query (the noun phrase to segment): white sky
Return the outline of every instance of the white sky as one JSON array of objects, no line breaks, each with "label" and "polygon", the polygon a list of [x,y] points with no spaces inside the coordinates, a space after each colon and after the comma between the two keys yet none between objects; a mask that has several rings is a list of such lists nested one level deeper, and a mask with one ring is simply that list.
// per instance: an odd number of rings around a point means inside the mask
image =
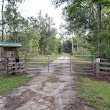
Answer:
[{"label": "white sky", "polygon": [[32,16],[36,17],[37,13],[38,11],[39,13],[39,9],[40,11],[41,9],[43,14],[48,13],[49,17],[53,17],[53,20],[56,25],[55,26],[58,30],[60,25],[62,22],[62,18],[61,20],[62,14],[62,12],[61,7],[60,7],[56,9],[54,7],[51,2],[53,0],[25,0],[25,3],[24,1],[21,5],[20,3],[19,10],[21,13],[21,15],[25,17],[26,18]]}]

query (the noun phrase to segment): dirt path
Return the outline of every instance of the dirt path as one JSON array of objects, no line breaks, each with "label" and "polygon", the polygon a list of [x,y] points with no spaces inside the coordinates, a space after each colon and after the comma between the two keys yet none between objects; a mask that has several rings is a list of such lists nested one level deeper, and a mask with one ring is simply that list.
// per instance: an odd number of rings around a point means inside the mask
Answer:
[{"label": "dirt path", "polygon": [[[76,99],[75,82],[75,78],[76,76],[68,74],[70,73],[62,72],[62,71],[56,74],[52,71],[48,73],[45,73],[45,70],[42,70],[40,75],[34,77],[27,85],[23,86],[20,87],[12,91],[11,93],[4,97],[0,97],[0,110],[93,110],[92,108],[88,108],[84,106],[79,106],[77,103]],[[67,60],[62,60],[62,62],[65,62],[66,66],[68,61],[69,63],[69,58],[67,57],[60,57],[60,59],[64,58]],[[56,60],[53,62],[57,62],[60,60]],[[61,65],[64,66],[64,65],[65,64]],[[54,66],[53,67],[54,69]]]}]

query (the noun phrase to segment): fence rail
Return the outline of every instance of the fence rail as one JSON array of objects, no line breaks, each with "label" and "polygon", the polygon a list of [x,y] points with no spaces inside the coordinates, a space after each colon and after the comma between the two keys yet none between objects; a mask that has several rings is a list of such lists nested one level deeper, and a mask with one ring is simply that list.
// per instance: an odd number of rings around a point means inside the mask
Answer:
[{"label": "fence rail", "polygon": [[[56,59],[52,60],[50,59],[53,59],[54,56],[48,56],[50,55],[44,56],[40,56],[30,55],[29,57],[28,55],[27,62],[27,72],[39,72],[43,70],[45,70],[45,72],[53,72],[51,71],[58,72],[67,72],[77,74],[85,74],[85,73],[89,74],[94,73],[94,69],[93,58],[92,56],[87,56],[85,57],[90,57],[90,58],[89,62],[88,59],[85,58],[81,60],[81,59],[79,61],[79,58],[76,62],[75,59],[74,60],[73,56],[66,56],[69,58],[65,59],[65,57],[59,58],[60,57],[56,57]],[[81,58],[84,57],[86,56],[80,56]],[[78,55],[77,57],[79,57]]]},{"label": "fence rail", "polygon": [[92,55],[75,55],[73,59],[72,60],[74,66],[73,67],[76,74],[90,74],[94,73],[95,69],[94,68],[94,56]]},{"label": "fence rail", "polygon": [[110,74],[110,60],[108,59],[100,59],[100,61],[98,62],[96,62],[96,74],[98,78],[100,74]]},{"label": "fence rail", "polygon": [[[80,57],[82,57],[78,59],[74,58],[76,57],[70,56],[65,57],[53,56],[48,56],[50,55],[44,56],[40,56],[30,55],[32,56],[27,56],[26,60],[25,58],[19,58],[19,62],[14,58],[10,58],[6,59],[4,58],[0,58],[0,74],[1,72],[6,73],[23,72],[29,73],[50,72],[67,72],[77,74],[89,74],[94,73],[94,67],[93,58],[90,56],[76,56],[77,58]],[[86,58],[83,57],[87,57],[88,58]],[[84,58],[83,60],[82,58],[83,58]],[[102,63],[104,63],[103,61]]]},{"label": "fence rail", "polygon": [[[62,59],[64,58],[60,59],[56,59],[59,57],[55,57],[54,59],[54,56],[48,56],[50,55],[46,56],[37,56],[35,57],[37,58],[31,58],[27,58],[27,70],[25,71],[29,72],[27,71],[31,72],[30,71],[34,73],[35,72],[42,72],[40,71],[45,70],[45,72],[49,72],[54,71],[55,72],[65,70],[63,71],[70,72],[70,63],[70,59]],[[38,59],[37,57],[41,57],[39,58]],[[68,65],[69,65],[69,66],[65,66]],[[43,58],[44,57],[46,58]]]}]

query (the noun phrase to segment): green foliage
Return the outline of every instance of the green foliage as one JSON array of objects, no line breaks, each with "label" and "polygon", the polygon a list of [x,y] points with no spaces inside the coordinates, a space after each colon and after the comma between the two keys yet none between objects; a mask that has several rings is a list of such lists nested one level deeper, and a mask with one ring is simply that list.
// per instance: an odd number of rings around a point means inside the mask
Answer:
[{"label": "green foliage", "polygon": [[48,49],[47,54],[61,54],[61,50],[62,46],[61,48],[61,43],[60,39],[59,39],[55,37],[53,37],[50,42],[49,45]]},{"label": "green foliage", "polygon": [[62,51],[66,53],[71,53],[72,51],[72,44],[71,40],[68,40],[63,42],[63,47]]},{"label": "green foliage", "polygon": [[21,42],[23,47],[21,49],[20,47],[20,52],[25,55],[30,52],[33,53],[38,54],[39,52],[39,44],[40,36],[33,27],[32,28],[28,22],[25,24],[24,25],[22,30],[24,31],[18,33],[18,39],[19,37],[18,41]]},{"label": "green foliage", "polygon": [[54,24],[52,18],[50,18],[46,13],[45,16],[43,16],[41,11],[40,11],[37,16],[36,18],[32,17],[30,19],[32,25],[36,30],[39,34],[40,35],[39,44],[39,53],[43,55],[47,54],[58,53],[58,51],[57,53],[59,47],[57,48],[55,47],[60,45],[56,45],[59,44],[55,42],[57,42],[56,33],[56,29],[54,28],[53,27]]},{"label": "green foliage", "polygon": [[22,44],[22,48],[19,49],[19,53],[24,56],[28,53],[41,54],[56,54],[61,53],[61,44],[60,39],[57,39],[56,36],[56,29],[52,26],[54,26],[53,19],[46,14],[43,17],[41,10],[37,15],[37,17],[33,17],[26,19],[24,18],[18,10],[19,6],[23,1],[24,0],[5,0],[5,6],[4,16],[3,14],[4,18],[3,21],[5,29],[4,28],[5,36],[5,40],[3,41],[10,42],[21,42]]},{"label": "green foliage", "polygon": [[85,77],[78,77],[78,82],[77,86],[78,96],[79,100],[83,102],[82,103],[86,104],[90,106],[92,106],[100,110],[109,110],[110,108],[110,94],[109,96],[110,92],[110,84],[106,82],[100,81],[96,81],[92,79]]},{"label": "green foliage", "polygon": [[27,44],[29,46],[30,50],[28,50],[32,53],[38,54],[39,52],[39,45],[40,35],[34,30],[36,29],[30,29],[29,36],[28,34],[29,38],[31,38],[29,41],[29,45]]},{"label": "green foliage", "polygon": [[[109,43],[110,45],[109,39],[110,39],[109,35],[110,31],[110,24],[109,20],[110,16],[109,14],[110,10],[110,0],[68,0],[69,2],[65,8],[64,8],[63,12],[65,16],[65,18],[67,22],[66,29],[71,33],[77,32],[77,35],[81,35],[78,37],[84,37],[82,38],[88,42],[86,46],[91,53],[97,56],[97,51],[99,46],[102,48],[100,49],[99,49],[101,57],[108,57],[110,54],[110,49]],[[63,3],[67,1],[63,0],[53,0],[55,6],[59,6]],[[99,15],[98,10],[102,15],[102,20],[101,17]],[[98,8],[99,4],[101,7],[99,11]],[[96,27],[100,27],[100,30],[101,32],[99,32],[98,28]],[[98,34],[101,33],[101,38]],[[101,24],[98,22],[101,21]],[[102,42],[99,42],[100,41]]]},{"label": "green foliage", "polygon": [[18,4],[22,3],[23,0],[12,0],[14,1],[9,1],[5,3],[5,9],[4,13],[3,17],[4,15],[3,21],[5,28],[6,36],[9,40],[10,39],[12,40],[10,41],[17,42],[17,37],[18,33],[20,30],[22,24],[21,20],[22,22],[24,20],[22,16],[21,16],[19,11],[18,13]]}]

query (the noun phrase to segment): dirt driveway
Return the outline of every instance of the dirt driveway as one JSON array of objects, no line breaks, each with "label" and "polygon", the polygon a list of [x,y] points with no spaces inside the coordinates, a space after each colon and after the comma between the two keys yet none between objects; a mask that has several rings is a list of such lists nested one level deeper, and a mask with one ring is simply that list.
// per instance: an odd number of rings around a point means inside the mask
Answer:
[{"label": "dirt driveway", "polygon": [[[77,77],[73,74],[67,73],[62,71],[56,74],[53,72],[45,73],[45,70],[42,70],[41,73],[37,77],[35,73],[34,76],[32,80],[28,82],[29,83],[25,85],[13,90],[11,93],[4,97],[1,96],[0,99],[0,110],[94,110],[91,108],[89,108],[83,105],[79,105],[77,102],[76,97],[76,93],[75,89],[76,85],[75,78]],[[68,59],[65,63],[69,62],[69,58],[67,57],[60,57],[60,59],[63,58]],[[57,61],[56,59],[55,61]],[[63,63],[63,60],[62,61]]]}]

